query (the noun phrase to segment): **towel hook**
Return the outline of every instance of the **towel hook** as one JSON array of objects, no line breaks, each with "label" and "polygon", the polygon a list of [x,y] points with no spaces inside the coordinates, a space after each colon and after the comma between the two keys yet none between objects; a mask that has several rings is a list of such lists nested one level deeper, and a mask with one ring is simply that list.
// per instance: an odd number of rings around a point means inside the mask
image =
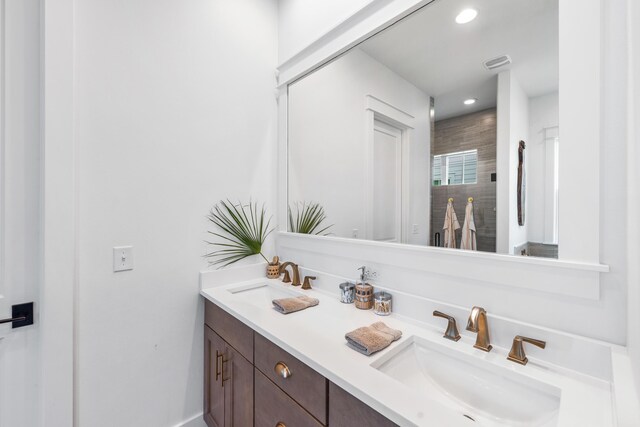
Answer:
[{"label": "towel hook", "polygon": [[469,197],[468,200],[469,203],[472,203],[474,201],[473,197]]},{"label": "towel hook", "polygon": [[453,203],[454,199],[453,198],[449,198],[448,201],[449,202]]}]

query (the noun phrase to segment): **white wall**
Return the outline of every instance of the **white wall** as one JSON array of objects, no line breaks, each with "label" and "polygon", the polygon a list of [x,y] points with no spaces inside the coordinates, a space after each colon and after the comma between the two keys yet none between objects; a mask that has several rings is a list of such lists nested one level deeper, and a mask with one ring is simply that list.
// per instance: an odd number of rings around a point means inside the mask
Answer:
[{"label": "white wall", "polygon": [[42,403],[41,419],[50,425],[71,426],[74,420],[75,346],[75,334],[77,270],[77,219],[76,144],[74,137],[74,0],[41,0],[41,24],[42,76],[41,85],[43,105],[41,105],[42,207],[42,280],[39,298],[41,377],[39,386]]},{"label": "white wall", "polygon": [[[553,210],[549,203],[552,199],[551,189],[547,187],[547,180],[551,179],[554,172],[552,166],[548,161],[553,142],[545,140],[545,128],[557,127],[559,123],[558,92],[529,99],[529,137],[527,141],[526,155],[527,167],[527,241],[534,242],[553,243],[545,239],[545,227],[551,225],[547,222],[552,220],[553,214],[546,211]],[[549,130],[558,132],[555,128]]]},{"label": "white wall", "polygon": [[[171,426],[200,415],[202,410],[203,306],[199,296],[198,273],[206,264],[202,257],[207,248],[203,242],[209,225],[204,218],[211,206],[221,198],[262,200],[274,208],[276,115],[274,71],[277,59],[277,5],[275,1],[251,0],[125,1],[81,0],[75,4],[75,82],[79,232],[77,374],[78,423],[82,426]],[[134,245],[134,271],[112,273],[112,246]]]},{"label": "white wall", "polygon": [[[394,289],[415,292],[428,297],[464,306],[478,304],[486,306],[491,313],[615,343],[622,344],[626,343],[626,240],[626,168],[620,166],[626,160],[626,69],[620,65],[626,63],[625,26],[627,18],[623,0],[609,0],[602,3],[603,64],[600,76],[602,80],[600,151],[600,227],[595,232],[601,235],[599,250],[601,262],[611,267],[611,272],[600,275],[601,292],[600,299],[596,301],[560,297],[540,292],[527,292],[506,288],[490,283],[407,271],[395,265],[378,265],[382,275],[393,278]],[[290,255],[301,259],[304,266],[346,275],[350,274],[351,266],[369,262],[367,258],[355,253],[339,260],[327,254],[321,256],[294,253]],[[311,24],[303,20],[296,23],[300,32],[287,34],[288,37],[304,37],[305,24]],[[592,101],[587,91],[584,95],[584,102]]]},{"label": "white wall", "polygon": [[635,376],[637,390],[640,390],[640,265],[637,260],[640,253],[640,224],[638,220],[638,212],[640,212],[640,162],[640,25],[640,4],[635,0],[628,0],[628,22],[630,26],[628,34],[630,60],[628,66],[630,88],[629,95],[628,134],[629,132],[627,165],[628,169],[628,186],[627,190],[628,204],[627,212],[628,230],[629,235],[627,249],[628,273],[628,345]]},{"label": "white wall", "polygon": [[327,225],[332,224],[331,233],[339,237],[352,237],[352,230],[357,229],[359,238],[364,238],[367,219],[366,202],[369,189],[367,182],[367,162],[366,97],[370,95],[414,117],[416,125],[410,146],[410,169],[409,224],[418,224],[419,233],[409,235],[411,242],[427,244],[429,231],[429,157],[430,143],[429,96],[359,49],[355,49],[321,69],[289,87],[289,202],[310,201],[321,203],[327,215]]},{"label": "white wall", "polygon": [[528,145],[525,151],[525,191],[527,200],[525,202],[525,226],[518,225],[517,206],[517,178],[519,141],[529,141],[529,99],[521,87],[516,77],[510,70],[501,72],[498,76],[497,129],[497,242],[496,249],[498,253],[504,253],[513,254],[515,247],[527,242],[528,212],[528,189],[526,185],[528,181],[528,170],[526,161],[528,154]]},{"label": "white wall", "polygon": [[315,1],[279,0],[279,44],[278,58],[280,64],[288,59],[310,44],[360,9],[374,0],[331,0]]}]

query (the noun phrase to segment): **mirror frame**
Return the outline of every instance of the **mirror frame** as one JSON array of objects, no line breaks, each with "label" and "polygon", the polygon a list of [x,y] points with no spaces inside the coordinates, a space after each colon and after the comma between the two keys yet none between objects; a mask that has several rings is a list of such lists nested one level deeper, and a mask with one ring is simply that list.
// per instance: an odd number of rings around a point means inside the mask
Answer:
[{"label": "mirror frame", "polygon": [[[561,122],[559,155],[562,166],[559,173],[559,184],[562,200],[559,210],[559,260],[498,254],[456,251],[444,248],[384,243],[355,239],[301,235],[287,232],[288,181],[288,86],[339,57],[354,47],[418,10],[437,0],[397,0],[390,3],[382,0],[373,0],[370,4],[336,26],[279,66],[277,70],[278,122],[278,242],[297,249],[317,252],[352,250],[370,254],[371,259],[377,259],[380,252],[395,260],[400,253],[415,260],[405,266],[465,278],[465,268],[477,263],[481,270],[492,273],[477,278],[495,282],[495,269],[501,269],[504,277],[496,282],[509,286],[521,287],[590,299],[599,300],[599,274],[609,272],[609,267],[600,263],[599,245],[600,193],[601,51],[601,6],[599,1],[559,0],[559,22],[561,27],[571,29],[560,31],[559,44],[559,113]],[[573,12],[579,8],[582,18],[576,21]],[[589,215],[571,215],[572,212],[588,212]],[[531,277],[522,279],[525,271],[531,272]],[[408,264],[399,259],[398,264]],[[589,88],[588,96],[583,88]]]}]

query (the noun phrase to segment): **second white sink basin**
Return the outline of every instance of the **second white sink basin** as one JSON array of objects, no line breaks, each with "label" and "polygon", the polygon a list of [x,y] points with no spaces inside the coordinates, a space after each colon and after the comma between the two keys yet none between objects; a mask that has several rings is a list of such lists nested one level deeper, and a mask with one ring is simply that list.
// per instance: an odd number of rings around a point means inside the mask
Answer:
[{"label": "second white sink basin", "polygon": [[375,368],[423,395],[426,398],[436,400],[470,418],[483,426],[527,426],[545,427],[556,426],[561,394],[560,389],[464,353],[458,352],[419,337],[412,337],[372,365]]}]

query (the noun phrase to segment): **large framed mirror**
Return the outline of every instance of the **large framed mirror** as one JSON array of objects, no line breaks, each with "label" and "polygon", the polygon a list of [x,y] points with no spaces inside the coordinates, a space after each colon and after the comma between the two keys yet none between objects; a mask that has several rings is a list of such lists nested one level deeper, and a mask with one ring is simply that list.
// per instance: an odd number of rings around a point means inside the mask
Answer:
[{"label": "large framed mirror", "polygon": [[326,217],[318,230],[339,237],[495,253],[558,258],[559,212],[560,198],[558,179],[563,164],[559,159],[559,0],[491,0],[483,1],[435,0],[288,85],[287,138],[287,197],[292,219],[287,231],[299,232],[294,220],[307,205],[321,207]]}]

